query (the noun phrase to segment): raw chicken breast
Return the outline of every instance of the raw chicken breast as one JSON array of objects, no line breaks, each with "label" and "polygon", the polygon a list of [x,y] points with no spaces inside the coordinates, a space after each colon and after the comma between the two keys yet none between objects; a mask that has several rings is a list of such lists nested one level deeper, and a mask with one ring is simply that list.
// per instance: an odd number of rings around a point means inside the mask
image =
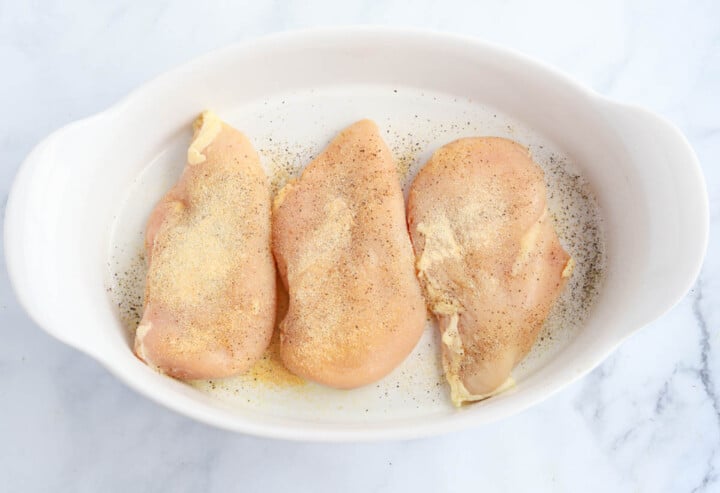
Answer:
[{"label": "raw chicken breast", "polygon": [[442,335],[443,363],[454,403],[483,399],[512,384],[510,371],[530,350],[554,302],[561,292],[572,270],[572,261],[559,242],[546,208],[544,175],[526,148],[510,140],[499,138],[465,138],[451,143],[437,150],[412,183],[408,201],[408,222],[417,260],[417,271],[430,309],[437,317]]},{"label": "raw chicken breast", "polygon": [[411,351],[421,336],[426,318],[426,310],[414,269],[414,258],[406,225],[403,197],[394,161],[375,124],[364,119],[342,131],[304,171],[300,179],[287,185],[276,197],[273,221],[273,249],[281,276],[289,291],[289,309],[281,325],[281,356],[288,369],[300,376],[337,388],[353,388],[376,381],[394,369]]},{"label": "raw chicken breast", "polygon": [[202,379],[226,377],[244,372],[262,355],[270,340],[274,324],[276,299],[275,270],[270,248],[271,195],[267,178],[261,167],[257,153],[244,135],[221,121],[212,112],[205,112],[196,120],[194,137],[188,150],[187,165],[181,178],[156,207],[148,220],[145,243],[148,266],[143,317],[136,333],[135,352],[143,361],[169,375],[181,379]]}]

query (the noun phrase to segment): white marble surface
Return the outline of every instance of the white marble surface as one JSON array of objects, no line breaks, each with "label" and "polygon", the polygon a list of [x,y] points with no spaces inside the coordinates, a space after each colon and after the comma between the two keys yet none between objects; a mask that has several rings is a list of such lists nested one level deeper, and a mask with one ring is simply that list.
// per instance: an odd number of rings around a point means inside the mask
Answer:
[{"label": "white marble surface", "polygon": [[647,107],[670,118],[685,131],[703,163],[710,195],[712,224],[709,253],[700,279],[692,293],[666,316],[640,331],[593,373],[537,407],[503,422],[453,435],[407,442],[353,445],[287,443],[232,434],[201,425],[155,405],[126,388],[92,360],[50,338],[26,317],[9,289],[4,264],[0,270],[0,491],[273,491],[301,489],[316,491],[616,491],[679,492],[720,491],[720,150],[720,3],[713,0],[683,4],[673,1],[537,2],[403,1],[237,2],[86,2],[0,2],[0,195],[4,206],[13,175],[24,156],[47,133],[68,122],[102,110],[147,79],[194,56],[229,43],[270,32],[310,26],[367,23],[417,26],[474,35],[513,47],[559,67],[604,94]]}]

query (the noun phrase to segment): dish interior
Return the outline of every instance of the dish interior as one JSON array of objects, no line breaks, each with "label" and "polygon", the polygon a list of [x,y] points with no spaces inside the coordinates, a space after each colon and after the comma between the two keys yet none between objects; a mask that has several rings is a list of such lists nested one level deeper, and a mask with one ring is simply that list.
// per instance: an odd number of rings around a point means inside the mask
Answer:
[{"label": "dish interior", "polygon": [[[584,168],[547,137],[532,130],[520,120],[482,102],[446,92],[430,91],[402,85],[350,84],[280,93],[246,101],[236,106],[210,108],[249,137],[258,151],[275,191],[300,172],[340,129],[361,118],[371,118],[378,124],[397,161],[399,176],[406,191],[415,174],[435,149],[455,139],[468,136],[503,136],[524,144],[545,172],[549,209],[562,244],[577,262],[572,278],[529,355],[512,373],[519,386],[545,367],[580,335],[597,296],[605,274],[605,243],[600,211],[592,189],[579,171]],[[453,412],[439,359],[439,339],[434,322],[428,317],[425,333],[412,354],[400,367],[376,384],[349,391],[334,390],[298,379],[284,370],[272,348],[248,375],[222,380],[189,382],[194,392],[232,412],[298,420],[318,420],[341,423],[425,416]],[[131,352],[133,334],[141,314],[145,268],[143,252],[144,228],[148,215],[161,196],[177,181],[185,164],[187,147],[191,137],[191,120],[177,123],[177,130],[154,150],[126,191],[111,228],[108,254],[106,290],[115,309],[117,324]],[[471,405],[486,406],[490,400]]]}]

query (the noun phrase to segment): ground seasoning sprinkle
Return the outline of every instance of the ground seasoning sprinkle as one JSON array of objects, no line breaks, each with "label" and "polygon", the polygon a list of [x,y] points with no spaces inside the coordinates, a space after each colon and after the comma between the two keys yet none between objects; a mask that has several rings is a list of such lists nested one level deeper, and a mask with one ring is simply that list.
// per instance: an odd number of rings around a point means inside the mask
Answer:
[{"label": "ground seasoning sprinkle", "polygon": [[[405,189],[432,151],[459,137],[492,135],[510,138],[526,145],[545,172],[548,204],[555,228],[563,245],[576,261],[572,278],[545,325],[532,351],[514,372],[517,379],[532,372],[559,352],[579,331],[602,286],[605,269],[605,247],[601,217],[592,189],[575,167],[552,143],[495,110],[467,99],[406,88],[391,87],[370,89],[336,96],[338,107],[349,101],[359,117],[375,118],[396,160],[398,174]],[[279,409],[292,399],[294,415],[315,416],[318,411],[337,416],[360,412],[366,416],[387,416],[400,410],[410,416],[418,406],[421,414],[450,406],[439,358],[439,339],[430,319],[422,341],[411,356],[391,375],[371,387],[347,393],[304,382],[286,372],[279,362],[276,342],[272,345],[261,361],[245,376],[230,379],[192,382],[195,387],[240,408]],[[310,91],[260,102],[248,108],[235,109],[238,116],[233,122],[251,136],[272,184],[273,194],[298,174],[328,142],[321,139],[292,140],[278,137],[289,122],[284,116],[288,111],[301,112],[310,129],[308,135],[331,136],[343,127],[326,120],[328,103],[325,93]],[[116,228],[108,266],[108,295],[131,341],[142,312],[144,284],[146,270],[142,244],[145,218],[136,217],[138,208],[124,204],[118,215],[118,223],[137,225],[136,229]],[[167,182],[162,176],[178,164],[160,157],[150,178],[141,175],[128,196],[127,203],[159,199]],[[381,101],[364,114],[366,101]],[[186,140],[177,144],[185,155]],[[257,127],[244,127],[247,121],[254,121]],[[400,101],[408,111],[398,113]]]}]

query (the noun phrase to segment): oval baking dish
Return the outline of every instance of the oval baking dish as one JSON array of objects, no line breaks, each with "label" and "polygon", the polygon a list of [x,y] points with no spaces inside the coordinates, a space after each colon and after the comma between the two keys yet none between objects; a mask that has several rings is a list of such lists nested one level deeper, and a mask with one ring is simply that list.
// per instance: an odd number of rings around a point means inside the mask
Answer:
[{"label": "oval baking dish", "polygon": [[[149,82],[110,109],[57,130],[36,147],[21,166],[10,194],[5,217],[5,248],[9,275],[20,302],[39,326],[58,339],[92,356],[128,385],[157,402],[201,421],[233,431],[290,439],[337,441],[420,437],[485,423],[516,413],[545,398],[594,368],[630,334],[663,314],[682,298],[697,276],[705,252],[708,230],[708,206],[704,182],[696,157],[683,135],[672,124],[642,109],[609,101],[555,70],[516,53],[474,39],[429,32],[383,28],[351,28],[286,33],[231,46],[199,58]],[[205,108],[237,115],[232,123],[242,126],[242,109],[279,95],[302,92],[315,101],[348,99],[372,112],[372,99],[363,102],[360,95],[382,87],[444,95],[498,109],[539,134],[570,156],[597,198],[604,226],[607,262],[602,288],[582,327],[554,357],[523,377],[511,391],[459,410],[448,406],[425,408],[413,401],[397,404],[415,409],[412,413],[395,412],[365,415],[361,405],[310,415],[297,415],[292,401],[273,403],[272,408],[235,406],[150,370],[132,354],[127,333],[107,289],[108,267],[120,208],[146,167],[164,153],[186,146],[189,123]],[[283,119],[272,122],[278,136],[304,125],[302,117],[291,106]],[[407,97],[397,111],[412,112]],[[154,206],[155,195],[146,196],[147,208]],[[401,402],[402,388],[394,398]]]}]

